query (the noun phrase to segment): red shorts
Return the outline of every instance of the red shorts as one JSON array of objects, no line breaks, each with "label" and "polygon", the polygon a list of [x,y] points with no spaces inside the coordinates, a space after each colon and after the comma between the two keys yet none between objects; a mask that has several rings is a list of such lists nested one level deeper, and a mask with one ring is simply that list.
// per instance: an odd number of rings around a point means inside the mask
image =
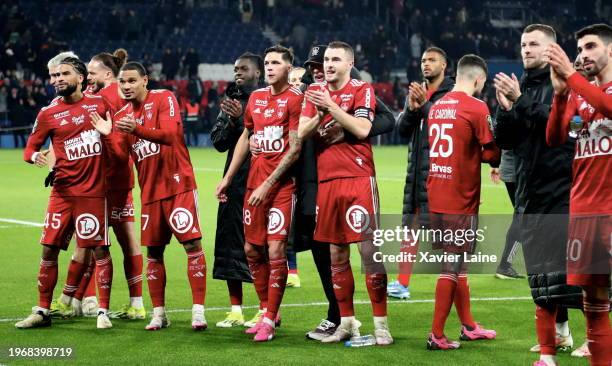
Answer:
[{"label": "red shorts", "polygon": [[74,232],[76,231],[77,237],[76,241],[78,246],[82,248],[88,247],[109,246],[110,244],[107,234],[107,207],[105,198],[91,197],[71,197],[51,196],[49,202],[44,222],[44,227],[41,238],[40,243],[44,245],[56,246],[63,250],[67,249]]},{"label": "red shorts", "polygon": [[113,190],[106,193],[109,211],[109,223],[111,226],[123,222],[134,222],[134,208],[132,194],[132,189],[126,190]]},{"label": "red shorts", "polygon": [[567,256],[567,282],[570,285],[583,286],[589,286],[610,287],[610,278],[612,262],[612,216],[609,215],[605,216],[570,216],[568,235]]},{"label": "red shorts", "polygon": [[446,252],[451,253],[471,253],[475,250],[476,236],[476,231],[478,228],[478,219],[477,215],[467,214],[451,214],[430,212],[430,229],[434,230],[432,236],[433,242],[432,249],[442,249]]},{"label": "red shorts", "polygon": [[290,182],[270,193],[265,201],[257,206],[252,206],[248,204],[248,200],[254,190],[249,188],[246,192],[243,207],[243,219],[245,238],[248,243],[256,245],[265,245],[268,241],[275,240],[287,240],[291,225],[295,203],[295,185]]},{"label": "red shorts", "polygon": [[202,238],[199,219],[197,190],[191,190],[157,201],[142,205],[141,216],[141,244],[144,246],[160,246],[167,245],[170,241],[173,234],[181,244],[193,240]]},{"label": "red shorts", "polygon": [[378,229],[379,213],[379,196],[375,177],[355,177],[353,178],[339,178],[319,183],[317,192],[316,221],[314,240],[325,243],[342,244],[348,244],[372,240],[374,230]]}]

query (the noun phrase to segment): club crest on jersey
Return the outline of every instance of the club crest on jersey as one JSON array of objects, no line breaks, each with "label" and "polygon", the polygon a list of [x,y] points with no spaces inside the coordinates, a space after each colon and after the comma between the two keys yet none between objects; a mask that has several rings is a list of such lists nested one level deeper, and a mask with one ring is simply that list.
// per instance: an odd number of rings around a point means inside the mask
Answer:
[{"label": "club crest on jersey", "polygon": [[100,135],[98,131],[92,129],[92,130],[83,131],[79,136],[69,139],[64,142],[64,148],[67,156],[70,161],[86,158],[98,155],[100,155],[102,151],[102,145],[100,139]]},{"label": "club crest on jersey", "polygon": [[258,131],[255,135],[256,140],[263,153],[278,153],[284,151],[283,126],[266,126],[263,131]]},{"label": "club crest on jersey", "polygon": [[156,155],[160,153],[160,144],[153,143],[147,140],[139,139],[136,143],[132,145],[132,149],[136,154],[138,158],[138,162],[139,162],[151,156]]},{"label": "club crest on jersey", "polygon": [[[80,125],[80,124],[84,123],[85,119],[85,117],[82,113],[80,116],[76,117],[72,117],[72,123],[76,125]],[[61,126],[61,123],[60,124]]]},{"label": "club crest on jersey", "polygon": [[152,111],[147,111],[146,114],[147,119],[151,120],[153,116],[153,115]]},{"label": "club crest on jersey", "polygon": [[281,210],[274,208],[270,208],[268,216],[268,223],[267,234],[275,234],[281,231],[284,226],[285,220],[284,216]]},{"label": "club crest on jersey", "polygon": [[188,210],[182,207],[178,207],[173,210],[170,216],[169,220],[172,227],[176,232],[183,234],[190,230],[194,223],[193,217],[192,213]]},{"label": "club crest on jersey", "polygon": [[100,224],[96,216],[89,213],[85,213],[78,216],[76,220],[76,229],[78,237],[82,239],[91,239],[99,233],[100,228]]},{"label": "club crest on jersey", "polygon": [[347,209],[345,217],[347,223],[352,230],[357,233],[362,233],[366,231],[369,226],[370,220],[369,214],[367,210],[363,206],[357,205],[353,205]]}]

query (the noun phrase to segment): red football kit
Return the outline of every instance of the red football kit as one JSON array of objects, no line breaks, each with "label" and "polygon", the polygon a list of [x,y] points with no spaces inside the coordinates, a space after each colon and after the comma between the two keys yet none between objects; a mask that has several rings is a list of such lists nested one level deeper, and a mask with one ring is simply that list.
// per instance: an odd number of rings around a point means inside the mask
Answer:
[{"label": "red football kit", "polygon": [[[317,221],[314,237],[316,241],[338,244],[346,244],[360,242],[369,238],[378,225],[378,195],[372,149],[369,140],[358,140],[354,138],[348,138],[341,142],[330,145],[317,143],[317,172],[319,181],[317,195]],[[370,84],[352,78],[345,86],[338,90],[332,91],[326,82],[310,84],[309,90],[328,89],[333,100],[348,114],[373,121],[376,101],[374,91]],[[301,116],[312,118],[317,112],[316,106],[305,99]],[[336,123],[328,113],[320,123],[320,128],[326,128]]]},{"label": "red football kit", "polygon": [[42,108],[38,115],[24,152],[24,161],[31,163],[33,155],[38,152],[48,137],[50,137],[56,158],[55,170],[56,176],[46,214],[41,244],[58,246],[63,249],[67,248],[74,231],[77,235],[77,246],[88,247],[108,245],[106,225],[105,174],[104,154],[106,149],[104,140],[91,124],[90,113],[96,112],[104,116],[109,108],[101,97],[85,95],[76,103],[67,104],[62,98],[55,98],[49,106]]},{"label": "red football kit", "polygon": [[[612,95],[612,82],[598,87],[590,83],[577,73],[575,73],[566,80],[570,90],[569,96],[555,95],[547,126],[547,141],[553,145],[564,143],[571,128],[576,135],[576,146],[572,172],[572,186],[570,196],[570,219],[567,251],[568,267],[567,284],[583,286],[590,285],[610,287],[610,270],[612,262],[612,190],[609,179],[612,175],[612,113],[611,109]],[[583,124],[570,127],[570,122],[574,116],[579,116]]]},{"label": "red football kit", "polygon": [[[133,162],[130,158],[128,162],[114,161],[111,156],[108,156],[107,173],[106,177],[107,197],[109,217],[109,224],[112,225],[122,222],[134,222],[134,210],[132,194],[132,190],[134,186],[134,179]],[[106,102],[109,107],[112,116],[128,103],[121,97],[118,82],[113,82],[98,91],[97,95],[101,96]]]},{"label": "red football kit", "polygon": [[138,123],[131,135],[116,131],[112,133],[117,158],[126,162],[129,153],[137,168],[142,201],[141,220],[141,243],[146,246],[156,246],[168,244],[173,233],[180,243],[201,238],[195,177],[188,152],[184,142],[182,123],[176,98],[172,92],[165,90],[151,90],[141,104],[128,103],[112,117],[115,122],[125,116],[133,117]]},{"label": "red football kit", "polygon": [[[428,130],[430,151],[429,156],[429,172],[427,180],[427,189],[432,228],[444,230],[464,230],[477,228],[477,217],[480,199],[481,165],[483,158],[483,146],[490,144],[494,141],[489,124],[490,116],[487,104],[461,91],[451,91],[432,105],[428,117]],[[449,251],[472,251],[474,242],[467,242],[460,245],[453,243],[436,243],[435,247],[442,245]]]},{"label": "red football kit", "polygon": [[276,168],[289,149],[289,131],[297,131],[303,97],[303,93],[297,88],[291,86],[278,95],[273,95],[271,87],[267,87],[254,91],[251,95],[245,110],[244,119],[244,126],[252,131],[262,153],[251,157],[250,166],[244,203],[243,219],[246,241],[252,244],[264,245],[270,240],[286,240],[290,229],[295,201],[295,184],[292,174],[286,174],[272,188],[266,200],[257,206],[252,206],[247,203],[254,190],[260,186],[272,173]]}]

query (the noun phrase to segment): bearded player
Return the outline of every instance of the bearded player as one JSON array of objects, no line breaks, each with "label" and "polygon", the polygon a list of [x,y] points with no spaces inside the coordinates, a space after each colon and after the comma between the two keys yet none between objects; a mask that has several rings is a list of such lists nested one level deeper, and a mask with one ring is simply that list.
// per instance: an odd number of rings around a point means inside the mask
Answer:
[{"label": "bearded player", "polygon": [[368,83],[350,78],[350,72],[354,64],[354,53],[351,46],[343,42],[331,42],[325,51],[323,67],[326,82],[312,84],[308,87],[299,126],[299,137],[306,138],[314,135],[318,128],[327,128],[337,123],[354,137],[331,145],[324,144],[317,140],[317,162],[318,184],[314,241],[330,244],[332,280],[335,293],[340,310],[340,324],[334,333],[322,339],[323,344],[343,341],[359,334],[360,322],[355,318],[353,304],[354,280],[350,262],[350,243],[357,243],[365,265],[366,285],[373,309],[376,343],[380,345],[388,345],[394,342],[387,324],[387,298],[386,294],[387,276],[383,267],[373,265],[371,234],[378,227],[378,195],[372,149],[367,138],[372,126],[376,101],[373,88]]},{"label": "bearded player", "polygon": [[227,199],[225,192],[236,173],[249,153],[249,131],[254,131],[261,153],[252,157],[247,182],[247,190],[245,197],[243,218],[245,234],[245,251],[253,281],[260,303],[267,304],[263,318],[253,327],[248,329],[246,333],[255,334],[254,341],[261,342],[273,340],[275,333],[275,327],[279,322],[279,310],[286,285],[288,273],[286,249],[295,200],[295,181],[290,169],[300,155],[301,141],[297,136],[297,131],[303,95],[300,90],[290,85],[288,80],[293,60],[293,53],[287,48],[278,45],[268,48],[264,53],[264,66],[266,82],[268,87],[256,90],[251,95],[245,110],[244,119],[245,129],[238,141],[232,161],[226,174],[217,187],[216,194],[220,202]]},{"label": "bearded player", "polygon": [[548,145],[555,146],[565,143],[570,132],[570,122],[576,115],[580,116],[582,124],[571,128],[577,135],[576,146],[572,170],[572,187],[570,193],[570,213],[567,254],[567,284],[582,286],[584,312],[586,319],[588,346],[591,356],[590,365],[609,365],[612,361],[612,330],[609,317],[610,304],[609,300],[610,276],[612,264],[612,188],[609,181],[612,174],[612,46],[612,27],[606,24],[595,24],[579,30],[576,34],[578,52],[585,74],[595,79],[593,84],[577,72],[563,50],[556,44],[550,45],[545,52],[551,66],[551,77],[555,93],[546,131]]},{"label": "bearded player", "polygon": [[[97,328],[112,328],[108,314],[113,270],[107,235],[106,212],[104,151],[107,145],[90,123],[92,113],[108,114],[108,108],[101,97],[84,95],[82,91],[86,85],[86,67],[79,59],[70,57],[63,60],[51,76],[54,80],[54,86],[60,98],[54,99],[51,104],[40,111],[24,153],[24,161],[46,167],[48,151],[39,151],[47,138],[51,137],[56,160],[55,167],[56,175],[44,223],[44,228],[41,240],[43,251],[38,278],[39,304],[33,308],[33,313],[25,319],[15,324],[16,328],[31,328],[51,325],[50,304],[57,280],[59,251],[67,248],[73,233],[77,234],[77,245],[81,248],[93,248],[96,264],[99,268],[98,287],[100,298],[97,321]],[[80,274],[74,278],[81,278],[86,265],[81,263],[78,269]]]},{"label": "bearded player", "polygon": [[173,235],[183,246],[187,254],[187,272],[192,294],[192,320],[191,325],[194,330],[203,330],[207,328],[204,310],[206,283],[206,263],[201,241],[196,183],[188,151],[185,145],[179,107],[174,94],[166,90],[147,90],[148,77],[145,68],[137,62],[129,62],[121,67],[118,80],[121,90],[128,103],[114,115],[113,120],[95,115],[93,125],[104,135],[112,135],[114,149],[110,151],[118,160],[127,163],[129,153],[136,166],[141,193],[141,244],[147,247],[147,280],[153,306],[153,317],[145,329],[158,330],[170,326],[165,307],[166,274],[164,260],[164,250]]},{"label": "bearded player", "polygon": [[[487,105],[473,96],[481,93],[487,78],[487,66],[483,59],[475,55],[465,55],[458,61],[456,83],[452,90],[433,104],[428,115],[429,157],[429,172],[427,180],[427,188],[431,227],[444,233],[451,231],[457,234],[477,229],[478,210],[480,197],[481,162],[495,163],[499,161],[501,151],[496,147],[489,124],[491,119]],[[472,253],[475,249],[475,241],[467,240],[451,240],[434,243],[434,249],[443,249],[445,254],[456,255],[457,261],[445,261],[435,289],[435,302],[432,329],[427,341],[427,348],[431,350],[450,350],[459,348],[460,343],[448,340],[444,333],[445,322],[454,303],[462,325],[460,335],[460,339],[468,341],[496,338],[496,332],[482,328],[472,317],[470,306],[470,292],[467,279],[467,266],[464,260],[464,253]]]}]

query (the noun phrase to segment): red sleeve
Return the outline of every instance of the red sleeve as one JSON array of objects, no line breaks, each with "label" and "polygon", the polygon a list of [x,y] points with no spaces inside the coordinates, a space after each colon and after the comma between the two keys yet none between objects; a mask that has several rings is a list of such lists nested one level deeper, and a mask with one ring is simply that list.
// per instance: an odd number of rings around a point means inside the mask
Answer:
[{"label": "red sleeve", "polygon": [[552,108],[547,122],[546,135],[546,141],[549,146],[559,146],[567,141],[569,130],[569,121],[576,114],[575,99],[575,95],[571,93],[568,95],[563,95],[555,94],[553,100]]},{"label": "red sleeve", "polygon": [[303,100],[305,99],[303,95],[297,96],[292,98],[292,103],[290,107],[289,114],[289,131],[297,131],[299,124],[299,120],[301,113]]},{"label": "red sleeve", "polygon": [[484,146],[494,141],[494,139],[491,131],[491,127],[492,121],[488,108],[483,102],[474,118],[470,118],[470,123],[472,124],[472,128],[477,139],[481,146]]},{"label": "red sleeve", "polygon": [[101,135],[104,146],[108,151],[114,165],[122,166],[128,162],[130,153],[129,148],[129,135],[125,133],[117,131],[113,129],[113,131],[107,136]]},{"label": "red sleeve", "polygon": [[169,93],[164,93],[159,99],[158,121],[156,129],[147,128],[137,124],[133,132],[134,135],[142,139],[165,145],[171,145],[174,143],[176,134],[180,123],[180,112],[178,109],[178,103],[175,96]]},{"label": "red sleeve", "polygon": [[567,79],[567,83],[570,88],[585,99],[591,106],[609,118],[612,118],[612,94],[608,94],[596,86],[590,83],[581,75],[577,72],[575,72]]},{"label": "red sleeve", "polygon": [[254,128],[254,124],[251,113],[252,103],[253,94],[251,94],[251,96],[248,101],[245,110],[243,119],[243,123],[246,129],[251,130],[251,132]]},{"label": "red sleeve", "polygon": [[48,123],[45,119],[44,112],[40,111],[37,116],[36,120],[31,133],[27,141],[23,156],[24,161],[33,164],[32,160],[31,160],[34,153],[38,152],[48,137],[50,132]]},{"label": "red sleeve", "polygon": [[[308,117],[306,118],[311,118],[315,116],[317,112],[315,105],[311,102],[305,97],[303,99],[301,110],[301,116]],[[313,90],[312,86],[313,85],[309,86],[307,90]]]},{"label": "red sleeve", "polygon": [[374,116],[374,112],[376,105],[376,101],[374,91],[370,84],[365,83],[355,91],[354,117],[365,118],[373,122]]}]

